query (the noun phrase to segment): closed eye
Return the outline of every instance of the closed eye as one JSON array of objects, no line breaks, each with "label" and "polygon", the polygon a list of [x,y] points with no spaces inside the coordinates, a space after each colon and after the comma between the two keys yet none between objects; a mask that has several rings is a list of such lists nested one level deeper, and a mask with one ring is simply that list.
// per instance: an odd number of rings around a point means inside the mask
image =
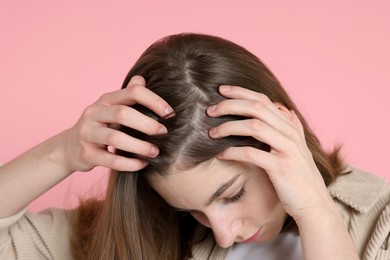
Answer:
[{"label": "closed eye", "polygon": [[[229,204],[232,203],[237,202],[242,199],[245,195],[246,194],[246,190],[244,186],[239,190],[239,192],[233,196],[229,198],[224,198],[223,201],[225,204]],[[195,210],[184,210],[193,215],[195,215],[201,213],[201,211]]]},{"label": "closed eye", "polygon": [[228,204],[236,202],[240,200],[245,196],[246,192],[245,187],[243,186],[238,193],[233,196],[229,198],[224,198],[223,200],[225,204]]}]

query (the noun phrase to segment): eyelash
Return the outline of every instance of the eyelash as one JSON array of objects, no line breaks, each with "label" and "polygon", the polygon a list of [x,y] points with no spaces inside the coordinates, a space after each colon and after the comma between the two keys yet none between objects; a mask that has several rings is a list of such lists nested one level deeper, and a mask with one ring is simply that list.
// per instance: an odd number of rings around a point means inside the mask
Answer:
[{"label": "eyelash", "polygon": [[226,198],[225,197],[224,202],[227,204],[236,202],[240,200],[245,196],[246,192],[245,187],[242,187],[238,193],[232,197],[230,198]]},{"label": "eyelash", "polygon": [[[223,199],[223,200],[225,204],[229,204],[232,203],[237,202],[243,198],[245,196],[246,192],[245,187],[242,187],[238,193],[232,197]],[[192,211],[188,211],[188,213],[192,214],[196,214],[200,212],[196,210],[190,210]]]}]

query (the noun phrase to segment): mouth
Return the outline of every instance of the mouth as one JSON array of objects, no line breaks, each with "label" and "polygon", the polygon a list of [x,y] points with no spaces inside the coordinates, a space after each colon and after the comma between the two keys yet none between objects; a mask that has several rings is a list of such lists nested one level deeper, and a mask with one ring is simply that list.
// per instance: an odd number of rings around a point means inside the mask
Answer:
[{"label": "mouth", "polygon": [[260,227],[258,231],[253,235],[247,239],[246,240],[239,242],[242,243],[250,243],[256,241],[260,234],[262,229],[262,227]]}]

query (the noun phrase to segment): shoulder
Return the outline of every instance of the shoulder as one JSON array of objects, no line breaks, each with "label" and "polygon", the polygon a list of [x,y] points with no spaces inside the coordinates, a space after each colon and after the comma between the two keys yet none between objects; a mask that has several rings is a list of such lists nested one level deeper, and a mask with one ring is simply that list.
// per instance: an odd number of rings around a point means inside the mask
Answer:
[{"label": "shoulder", "polygon": [[0,258],[7,255],[6,259],[63,259],[71,259],[70,246],[70,241],[71,225],[69,220],[69,216],[74,211],[69,211],[61,209],[48,209],[39,213],[21,212],[12,217],[2,220],[2,228],[0,246]]},{"label": "shoulder", "polygon": [[338,177],[335,181],[327,187],[329,191],[340,211],[353,241],[362,259],[390,259],[389,241],[390,227],[390,186],[388,182],[381,178],[359,169],[348,166],[346,173]]}]

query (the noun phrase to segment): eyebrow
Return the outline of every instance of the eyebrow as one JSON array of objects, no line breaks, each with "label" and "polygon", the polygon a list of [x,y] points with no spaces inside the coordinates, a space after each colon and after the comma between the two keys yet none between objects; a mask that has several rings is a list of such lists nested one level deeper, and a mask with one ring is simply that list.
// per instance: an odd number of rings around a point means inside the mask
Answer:
[{"label": "eyebrow", "polygon": [[240,178],[241,174],[239,174],[228,181],[222,184],[212,195],[206,204],[206,206],[208,206],[210,205],[219,197],[228,189],[233,185],[238,178],[239,176]]},{"label": "eyebrow", "polygon": [[[243,173],[239,174],[228,181],[222,184],[212,195],[208,201],[205,205],[206,207],[210,205],[219,197],[236,182],[236,181],[242,174]],[[191,209],[175,208],[177,207],[170,206],[176,211],[191,211]]]}]

